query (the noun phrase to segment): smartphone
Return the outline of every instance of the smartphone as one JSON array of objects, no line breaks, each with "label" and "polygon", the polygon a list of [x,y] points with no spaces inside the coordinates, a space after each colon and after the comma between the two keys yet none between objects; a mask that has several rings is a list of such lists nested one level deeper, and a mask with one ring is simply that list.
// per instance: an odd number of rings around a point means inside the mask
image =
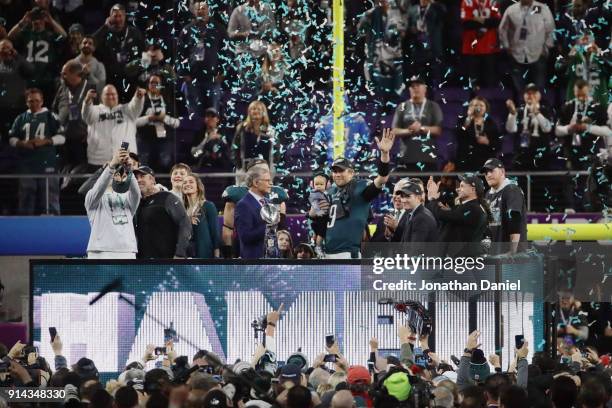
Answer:
[{"label": "smartphone", "polygon": [[126,150],[127,151],[129,147],[129,142],[124,142],[126,141],[122,142],[121,147],[122,150]]},{"label": "smartphone", "polygon": [[381,316],[377,316],[377,320],[378,324],[385,324],[390,325],[394,324],[394,317],[391,315],[379,315]]},{"label": "smartphone", "polygon": [[333,334],[327,334],[325,337],[325,343],[327,348],[331,348],[334,345],[335,341],[335,335]]},{"label": "smartphone", "polygon": [[334,354],[328,354],[327,356],[326,354],[323,361],[326,362],[336,362],[336,355]]},{"label": "smartphone", "polygon": [[515,338],[515,348],[518,349],[522,348],[522,347],[524,343],[524,335],[516,335]]},{"label": "smartphone", "polygon": [[451,355],[451,357],[450,357],[452,362],[453,362],[454,365],[458,367],[460,365],[460,361],[455,355]]},{"label": "smartphone", "polygon": [[166,347],[156,347],[155,350],[155,355],[157,356],[162,355],[166,355]]},{"label": "smartphone", "polygon": [[54,340],[57,334],[57,332],[56,327],[49,327],[49,331],[51,342],[51,344]]},{"label": "smartphone", "polygon": [[374,373],[375,363],[371,361],[368,361],[367,363],[368,367],[368,371],[371,373]]}]

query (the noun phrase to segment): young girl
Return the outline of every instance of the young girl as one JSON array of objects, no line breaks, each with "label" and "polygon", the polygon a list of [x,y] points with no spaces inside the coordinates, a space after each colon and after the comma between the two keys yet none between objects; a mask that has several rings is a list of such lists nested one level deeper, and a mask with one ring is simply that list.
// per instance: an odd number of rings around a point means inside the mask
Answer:
[{"label": "young girl", "polygon": [[186,210],[191,220],[193,228],[192,239],[192,247],[191,256],[198,258],[214,258],[219,257],[219,235],[217,218],[218,214],[216,207],[212,202],[206,200],[205,195],[204,186],[200,178],[193,174],[189,174],[184,177],[182,185]]},{"label": "young girl", "polygon": [[286,259],[293,259],[293,249],[292,240],[291,236],[289,232],[285,230],[278,230],[277,233],[278,246],[280,251],[280,257]]}]

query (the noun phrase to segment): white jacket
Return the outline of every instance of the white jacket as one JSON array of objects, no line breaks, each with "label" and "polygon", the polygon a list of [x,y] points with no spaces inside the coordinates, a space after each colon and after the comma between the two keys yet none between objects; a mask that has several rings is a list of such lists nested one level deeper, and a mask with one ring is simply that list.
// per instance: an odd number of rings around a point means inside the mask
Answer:
[{"label": "white jacket", "polygon": [[83,119],[88,126],[87,151],[88,163],[94,165],[103,165],[111,160],[114,152],[120,149],[122,142],[129,142],[129,151],[137,153],[136,136],[136,122],[143,108],[144,98],[139,98],[135,95],[128,104],[120,104],[111,109],[103,104],[97,105],[83,103],[82,112]]},{"label": "white jacket", "polygon": [[116,252],[130,252],[137,253],[137,242],[133,222],[133,218],[138,206],[141,196],[140,190],[134,175],[131,175],[130,186],[128,192],[120,194],[113,191],[107,191],[108,186],[112,179],[112,173],[108,165],[103,171],[93,187],[87,193],[85,199],[85,206],[90,224],[91,230],[87,251]]}]

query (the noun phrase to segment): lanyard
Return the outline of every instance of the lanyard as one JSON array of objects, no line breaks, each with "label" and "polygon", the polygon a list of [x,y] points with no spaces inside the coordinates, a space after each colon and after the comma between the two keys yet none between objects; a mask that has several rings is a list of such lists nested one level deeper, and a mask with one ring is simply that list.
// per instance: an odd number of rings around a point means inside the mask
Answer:
[{"label": "lanyard", "polygon": [[[87,79],[85,79],[82,85],[82,87],[81,91],[77,100],[77,103],[82,99],[84,92],[87,86]],[[68,92],[69,104],[72,104],[74,99],[74,96],[70,88],[68,88]]]},{"label": "lanyard", "polygon": [[422,102],[418,115],[416,115],[415,109],[415,105],[411,100],[410,103],[410,115],[411,115],[413,119],[418,120],[420,121],[423,116],[424,110],[426,104],[426,100],[425,98]]},{"label": "lanyard", "polygon": [[[529,6],[523,11],[522,12],[522,25],[524,28],[527,24],[526,19],[527,21],[527,16],[529,15],[531,8],[531,6]],[[521,9],[523,9],[522,6]]]},{"label": "lanyard", "polygon": [[424,21],[424,19],[431,5],[432,4],[428,4],[424,9],[421,7],[419,7],[419,19],[420,21]]},{"label": "lanyard", "polygon": [[585,101],[580,101],[576,99],[575,101],[575,105],[573,119],[577,122],[579,115],[582,121],[586,116],[587,118],[587,113],[590,100],[590,98],[589,98]]},{"label": "lanyard", "polygon": [[528,127],[533,126],[533,130],[532,134],[535,136],[539,135],[539,132],[538,121],[536,120],[534,115],[529,114],[528,107],[529,106],[525,105],[524,110],[522,123],[523,125],[522,133],[528,133],[530,128]]}]

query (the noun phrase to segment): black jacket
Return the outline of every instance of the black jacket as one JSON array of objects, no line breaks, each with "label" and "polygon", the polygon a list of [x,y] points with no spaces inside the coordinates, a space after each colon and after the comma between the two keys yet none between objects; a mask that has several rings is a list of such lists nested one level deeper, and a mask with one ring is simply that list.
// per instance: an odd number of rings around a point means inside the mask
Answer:
[{"label": "black jacket", "polygon": [[445,243],[442,246],[445,255],[452,256],[476,256],[484,254],[481,243],[485,236],[488,228],[487,216],[486,212],[476,199],[475,199],[459,205],[449,210],[445,210],[439,207],[437,200],[431,200],[435,205],[431,206],[434,215],[441,225],[440,237],[440,241]]},{"label": "black jacket", "polygon": [[422,204],[412,211],[412,215],[407,214],[408,218],[405,225],[402,237],[401,242],[410,243],[409,250],[410,254],[419,255],[424,252],[426,248],[425,243],[436,242],[438,241],[438,228],[436,220],[432,213]]},{"label": "black jacket", "polygon": [[405,211],[400,218],[396,229],[390,238],[385,237],[385,233],[386,227],[384,223],[384,217],[380,218],[377,223],[377,227],[374,234],[369,242],[401,242],[404,229],[406,224],[409,217],[409,211]]}]

